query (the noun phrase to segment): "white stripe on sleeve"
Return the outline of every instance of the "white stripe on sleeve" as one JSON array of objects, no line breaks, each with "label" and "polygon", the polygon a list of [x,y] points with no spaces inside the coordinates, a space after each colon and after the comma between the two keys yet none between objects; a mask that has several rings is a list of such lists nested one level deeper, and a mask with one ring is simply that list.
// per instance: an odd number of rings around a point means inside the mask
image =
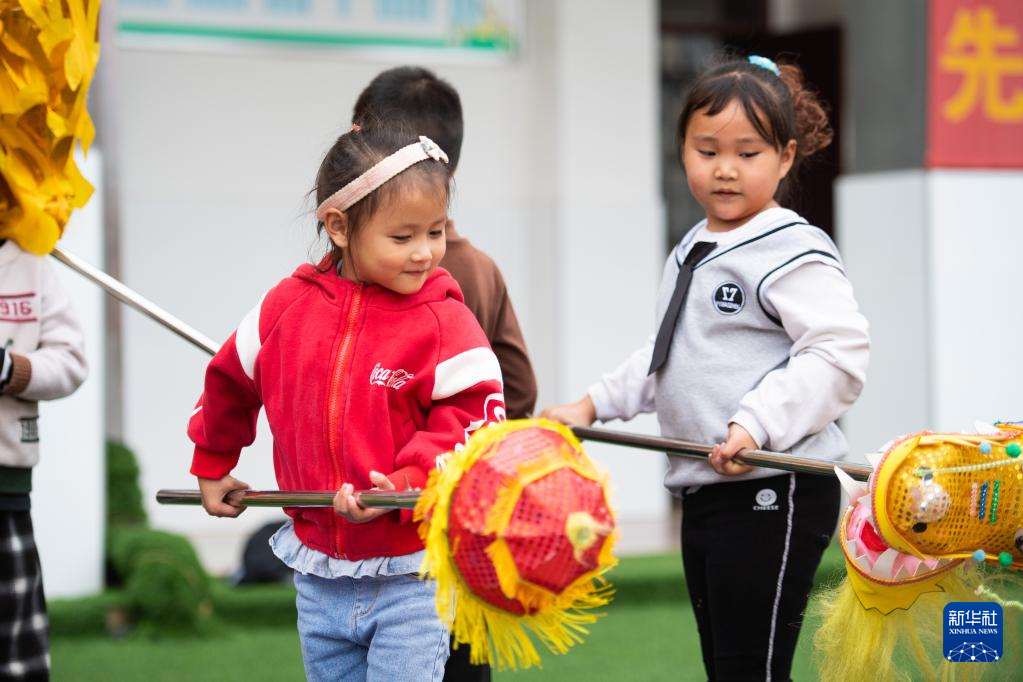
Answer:
[{"label": "white stripe on sleeve", "polygon": [[432,400],[440,400],[457,394],[483,381],[494,380],[503,384],[500,366],[494,353],[488,348],[479,347],[466,351],[438,364],[435,371],[435,380],[432,396]]},{"label": "white stripe on sleeve", "polygon": [[261,308],[266,295],[265,293],[259,303],[247,313],[238,327],[235,340],[237,352],[244,372],[250,379],[254,379],[254,367],[261,345],[259,334],[259,324]]}]

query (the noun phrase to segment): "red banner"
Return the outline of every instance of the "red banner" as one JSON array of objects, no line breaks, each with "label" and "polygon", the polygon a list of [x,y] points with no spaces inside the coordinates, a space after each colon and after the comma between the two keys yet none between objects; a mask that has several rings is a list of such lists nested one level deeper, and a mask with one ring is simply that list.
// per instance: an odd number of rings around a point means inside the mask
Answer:
[{"label": "red banner", "polygon": [[930,0],[928,62],[927,165],[931,167],[962,167],[1023,168],[1023,0]]}]

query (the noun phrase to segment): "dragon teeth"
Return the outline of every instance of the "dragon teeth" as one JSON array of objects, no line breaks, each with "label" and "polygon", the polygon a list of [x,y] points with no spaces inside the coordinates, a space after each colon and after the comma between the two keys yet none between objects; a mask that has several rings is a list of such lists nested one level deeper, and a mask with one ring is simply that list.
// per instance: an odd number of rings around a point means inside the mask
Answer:
[{"label": "dragon teeth", "polygon": [[849,496],[850,503],[854,503],[868,491],[862,483],[854,480],[851,476],[838,466],[835,466],[834,469],[839,481],[843,488]]},{"label": "dragon teeth", "polygon": [[879,556],[874,564],[873,573],[878,576],[886,578],[894,578],[893,571],[894,563],[899,554],[896,550],[889,548]]}]

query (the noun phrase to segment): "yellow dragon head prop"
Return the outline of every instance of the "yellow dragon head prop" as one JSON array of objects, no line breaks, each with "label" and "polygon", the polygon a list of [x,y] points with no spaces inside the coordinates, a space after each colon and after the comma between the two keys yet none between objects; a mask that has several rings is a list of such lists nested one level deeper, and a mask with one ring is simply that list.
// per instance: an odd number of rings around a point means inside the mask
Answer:
[{"label": "yellow dragon head prop", "polygon": [[908,609],[922,593],[938,590],[941,579],[965,560],[996,562],[1005,567],[1023,568],[1023,460],[1019,459],[1023,438],[1023,423],[1000,423],[976,434],[921,433],[894,441],[877,461],[867,489],[840,472],[851,501],[840,527],[841,545],[847,561],[849,579],[864,608],[877,610],[885,614],[899,608]]},{"label": "yellow dragon head prop", "polygon": [[[835,469],[851,500],[838,529],[847,569],[847,580],[836,589],[815,598],[815,608],[823,614],[823,622],[814,639],[822,674],[863,674],[873,679],[908,679],[897,670],[897,652],[906,651],[913,675],[936,676],[944,661],[936,665],[929,659],[940,653],[941,609],[950,601],[990,601],[995,595],[983,587],[984,573],[973,569],[983,564],[1020,569],[1023,564],[1023,422],[1004,422],[993,425],[978,425],[976,433],[920,433],[895,440],[876,456],[868,456],[874,469],[866,486]],[[853,653],[863,647],[874,652],[869,658]],[[981,672],[957,669],[959,677]]]}]

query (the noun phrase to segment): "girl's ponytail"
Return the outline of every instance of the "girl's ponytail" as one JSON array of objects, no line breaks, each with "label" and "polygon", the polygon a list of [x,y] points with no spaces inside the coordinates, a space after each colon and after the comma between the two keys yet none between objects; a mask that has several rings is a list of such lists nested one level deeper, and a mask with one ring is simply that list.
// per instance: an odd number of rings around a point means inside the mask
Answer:
[{"label": "girl's ponytail", "polygon": [[833,131],[830,125],[825,104],[821,101],[815,92],[807,87],[801,69],[793,64],[778,64],[781,79],[789,90],[795,121],[795,127],[797,135],[797,156],[795,165],[798,166],[801,160],[828,146],[833,141]]}]

